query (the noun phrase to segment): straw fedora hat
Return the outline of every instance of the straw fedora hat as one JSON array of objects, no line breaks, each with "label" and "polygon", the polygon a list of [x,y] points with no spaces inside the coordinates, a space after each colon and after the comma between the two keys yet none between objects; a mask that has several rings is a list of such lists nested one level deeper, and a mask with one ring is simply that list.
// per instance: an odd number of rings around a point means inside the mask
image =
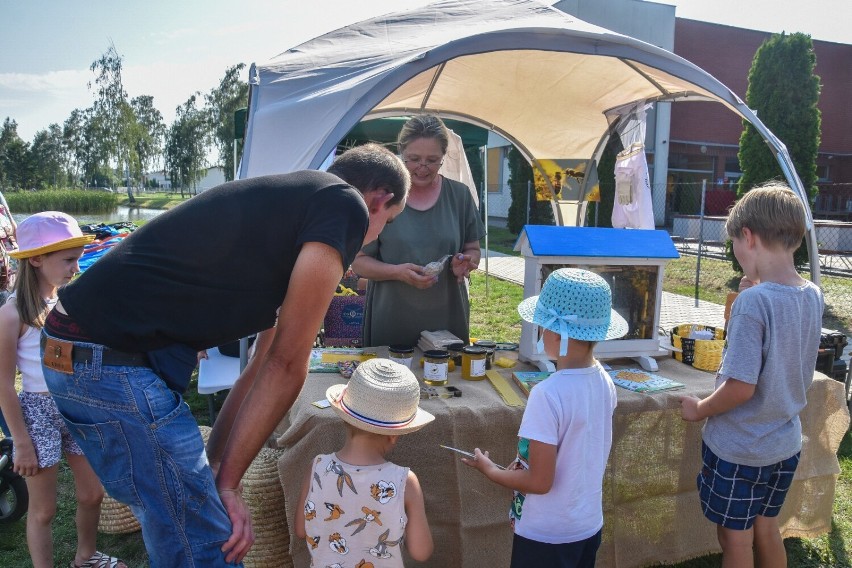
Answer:
[{"label": "straw fedora hat", "polygon": [[363,362],[356,368],[348,384],[337,384],[328,388],[326,396],[332,407],[343,420],[359,429],[378,434],[395,435],[406,434],[418,430],[433,420],[434,416],[419,407],[420,387],[416,378],[407,367],[387,359],[375,358]]},{"label": "straw fedora hat", "polygon": [[9,253],[13,258],[20,259],[28,258],[57,251],[80,247],[93,241],[95,237],[94,235],[83,235],[76,220],[69,215],[56,211],[46,211],[29,216],[18,225],[16,236],[19,250]]}]

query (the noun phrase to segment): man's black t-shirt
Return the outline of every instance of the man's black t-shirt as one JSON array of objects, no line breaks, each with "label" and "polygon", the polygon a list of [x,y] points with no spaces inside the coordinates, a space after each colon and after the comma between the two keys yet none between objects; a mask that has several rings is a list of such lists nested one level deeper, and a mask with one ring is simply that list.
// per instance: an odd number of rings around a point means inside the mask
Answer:
[{"label": "man's black t-shirt", "polygon": [[285,295],[295,261],[304,242],[320,242],[335,248],[341,255],[343,267],[348,267],[361,247],[369,224],[368,210],[359,192],[332,174],[315,171],[304,171],[254,178],[226,183],[204,192],[143,225],[58,293],[63,308],[92,341],[121,351],[152,351],[178,342],[198,350],[219,345],[271,327]]}]

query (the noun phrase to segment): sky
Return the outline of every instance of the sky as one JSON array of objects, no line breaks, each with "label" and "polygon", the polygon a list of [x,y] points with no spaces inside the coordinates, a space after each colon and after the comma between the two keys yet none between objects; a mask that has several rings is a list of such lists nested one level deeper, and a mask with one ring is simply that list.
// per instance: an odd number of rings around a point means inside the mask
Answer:
[{"label": "sky", "polygon": [[[155,0],[120,2],[101,0],[0,0],[0,116],[2,122],[7,116],[18,122],[18,134],[24,141],[31,142],[36,132],[54,123],[62,125],[74,108],[86,109],[94,102],[94,91],[87,86],[95,79],[90,66],[114,44],[123,61],[122,79],[129,98],[151,94],[167,125],[174,119],[175,109],[197,91],[205,93],[218,85],[227,68],[239,63],[246,63],[245,77],[252,62],[264,62],[289,48],[347,24],[390,12],[428,4],[431,0],[201,0]],[[770,32],[803,32],[811,35],[813,39],[852,44],[852,1],[843,0],[657,0],[661,4],[676,5],[676,16],[680,17]]]}]

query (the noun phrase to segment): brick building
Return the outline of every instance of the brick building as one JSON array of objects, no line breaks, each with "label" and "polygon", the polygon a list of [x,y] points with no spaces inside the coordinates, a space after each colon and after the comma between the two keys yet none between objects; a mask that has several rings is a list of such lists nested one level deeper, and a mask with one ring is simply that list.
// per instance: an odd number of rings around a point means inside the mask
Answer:
[{"label": "brick building", "polygon": [[[737,154],[742,121],[727,109],[715,103],[697,102],[672,104],[669,139],[668,178],[673,187],[675,212],[690,213],[695,206],[695,189],[704,178],[712,192],[708,193],[707,214],[723,213],[733,196],[723,186],[730,188],[740,175]],[[817,64],[815,72],[820,78],[822,88],[819,103],[822,119],[821,139],[817,161],[820,193],[814,206],[815,217],[852,220],[852,106],[849,102],[852,91],[852,45],[813,40]],[[748,75],[756,49],[773,34],[764,32],[681,18],[675,18],[674,52],[707,71],[744,99],[748,84]],[[725,192],[711,195],[715,191]]]}]

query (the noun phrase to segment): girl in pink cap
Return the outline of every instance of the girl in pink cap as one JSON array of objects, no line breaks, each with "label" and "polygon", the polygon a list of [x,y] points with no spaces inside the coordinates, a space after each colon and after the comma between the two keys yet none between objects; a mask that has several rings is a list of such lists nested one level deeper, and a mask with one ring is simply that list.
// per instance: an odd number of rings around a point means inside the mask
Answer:
[{"label": "girl in pink cap", "polygon": [[[96,539],[103,488],[61,417],[45,383],[40,356],[40,331],[47,315],[56,302],[57,288],[69,282],[79,271],[78,261],[85,247],[95,237],[83,235],[75,219],[61,212],[49,211],[32,215],[19,224],[17,234],[19,249],[10,255],[20,260],[18,276],[13,292],[0,310],[0,404],[14,439],[14,470],[26,478],[29,497],[27,524],[27,541],[34,568],[54,566],[51,525],[56,511],[58,463],[63,452],[74,475],[77,500],[76,522],[78,543],[75,557],[69,564],[73,567],[117,567],[126,565],[117,559],[96,551]],[[16,368],[22,375],[22,392],[18,395],[15,388]]]}]

